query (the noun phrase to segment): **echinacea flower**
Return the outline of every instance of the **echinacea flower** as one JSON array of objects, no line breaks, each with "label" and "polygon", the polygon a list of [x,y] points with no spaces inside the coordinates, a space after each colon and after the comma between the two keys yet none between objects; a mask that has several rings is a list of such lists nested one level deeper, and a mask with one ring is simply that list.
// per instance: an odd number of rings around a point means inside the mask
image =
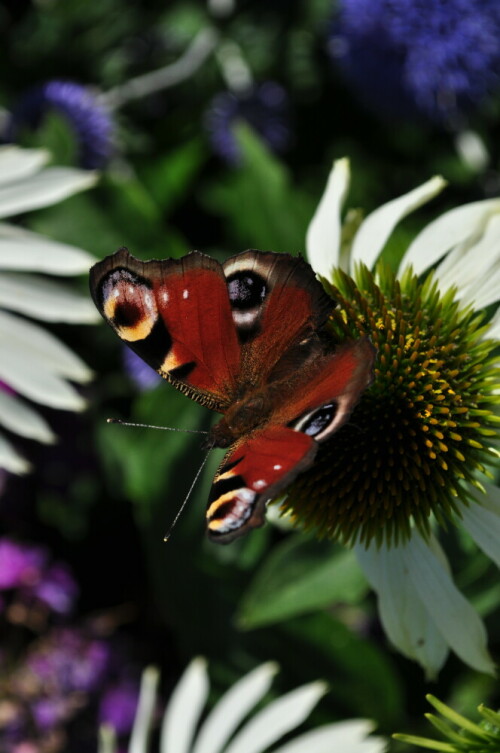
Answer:
[{"label": "echinacea flower", "polygon": [[285,150],[289,142],[290,132],[288,121],[288,100],[285,90],[277,83],[269,81],[258,85],[252,85],[240,92],[222,92],[215,96],[205,116],[205,123],[214,152],[231,165],[238,165],[242,157],[233,129],[236,124],[242,121],[249,124],[261,137],[271,150],[279,153]]},{"label": "echinacea flower", "polygon": [[[161,730],[159,749],[164,753],[264,753],[268,751],[275,753],[328,753],[335,750],[345,753],[383,753],[386,749],[385,740],[377,737],[368,737],[373,725],[365,720],[353,720],[329,724],[301,735],[278,747],[274,747],[282,738],[303,723],[327,689],[323,682],[314,682],[300,687],[273,701],[256,713],[241,726],[251,711],[269,690],[277,668],[273,663],[263,664],[245,676],[230,688],[200,724],[200,718],[208,698],[209,684],[205,661],[199,658],[191,662],[174,691],[164,714]],[[156,708],[157,670],[149,667],[143,675],[137,714],[132,732],[129,750],[139,753],[147,753],[149,736]],[[101,729],[99,753],[115,753],[116,745],[112,728],[106,726]]]},{"label": "echinacea flower", "polygon": [[25,128],[35,129],[39,127],[45,115],[51,111],[55,111],[63,116],[71,127],[76,139],[78,148],[78,162],[85,169],[99,169],[105,166],[113,151],[114,124],[111,115],[90,89],[72,81],[52,80],[34,88],[24,94],[14,106],[8,122],[6,135],[7,141],[16,141],[18,134]]},{"label": "echinacea flower", "polygon": [[444,740],[437,740],[399,733],[393,735],[394,738],[403,742],[429,750],[443,751],[445,753],[473,753],[479,751],[487,751],[491,753],[500,753],[500,714],[481,704],[477,710],[482,718],[479,723],[475,723],[455,711],[430,694],[425,697],[429,702],[441,715],[444,719],[431,713],[425,715]]},{"label": "echinacea flower", "polygon": [[390,640],[403,654],[420,662],[430,675],[437,673],[451,648],[465,663],[483,672],[493,672],[483,622],[452,581],[446,558],[434,535],[435,527],[450,521],[465,528],[479,547],[500,567],[500,489],[491,483],[490,468],[499,454],[490,446],[498,441],[499,420],[494,410],[499,401],[500,375],[496,353],[500,331],[500,317],[498,311],[488,323],[482,311],[500,301],[500,198],[480,201],[449,210],[422,230],[407,249],[397,275],[381,262],[372,270],[397,222],[444,189],[444,181],[438,177],[375,210],[360,224],[348,216],[344,227],[340,216],[350,177],[347,159],[336,162],[324,194],[306,235],[309,260],[336,302],[330,321],[332,333],[338,339],[368,335],[378,351],[373,384],[363,395],[348,424],[320,448],[316,464],[296,481],[282,507],[300,524],[355,546],[362,567],[377,594],[382,623]]},{"label": "echinacea flower", "polygon": [[[31,319],[44,322],[91,323],[96,321],[95,311],[88,298],[77,293],[68,285],[55,281],[47,276],[62,277],[86,273],[93,260],[89,254],[81,249],[46,238],[16,225],[0,222],[0,337],[2,356],[0,360],[0,382],[7,387],[0,389],[0,425],[9,432],[44,443],[55,442],[55,437],[46,421],[26,400],[57,409],[77,411],[84,409],[85,402],[70,382],[87,382],[91,376],[89,368],[60,340]],[[88,171],[65,167],[44,167],[50,155],[43,150],[27,150],[12,146],[0,147],[0,220],[51,205],[95,184],[96,176]],[[29,464],[4,434],[0,431],[0,467],[15,474],[29,471]]]},{"label": "echinacea flower", "polygon": [[451,0],[444,2],[405,0],[341,0],[332,27],[329,42],[330,53],[359,98],[379,115],[409,117],[416,113],[447,126],[463,118],[464,114],[480,106],[500,85],[500,49],[497,41],[500,31],[500,7],[496,0]]}]

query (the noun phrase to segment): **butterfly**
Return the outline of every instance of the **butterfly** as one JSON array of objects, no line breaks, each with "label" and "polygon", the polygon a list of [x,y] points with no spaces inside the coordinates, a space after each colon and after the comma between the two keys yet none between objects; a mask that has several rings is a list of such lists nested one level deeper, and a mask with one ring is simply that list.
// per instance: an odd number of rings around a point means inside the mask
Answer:
[{"label": "butterfly", "polygon": [[208,536],[214,541],[227,542],[264,523],[265,503],[280,494],[297,476],[312,465],[320,443],[330,438],[348,419],[359,398],[372,379],[375,350],[367,337],[336,346],[324,326],[334,303],[326,293],[311,268],[302,258],[280,253],[249,250],[231,257],[223,264],[197,250],[179,259],[140,261],[123,248],[95,265],[90,272],[90,291],[98,310],[121,339],[172,385],[197,402],[224,415],[209,433],[207,447],[229,448],[211,487],[206,514]]}]

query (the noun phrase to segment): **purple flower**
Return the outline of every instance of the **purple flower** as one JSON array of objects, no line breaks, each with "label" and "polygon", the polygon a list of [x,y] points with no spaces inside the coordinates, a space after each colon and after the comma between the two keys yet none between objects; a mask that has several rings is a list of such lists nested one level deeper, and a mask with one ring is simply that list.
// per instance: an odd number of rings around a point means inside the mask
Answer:
[{"label": "purple flower", "polygon": [[333,23],[329,44],[330,53],[361,100],[380,115],[407,117],[418,114],[442,124],[455,125],[468,112],[479,106],[500,85],[500,4],[496,0],[363,0],[340,0],[338,13]]},{"label": "purple flower", "polygon": [[44,572],[39,582],[34,586],[32,591],[33,595],[48,606],[53,611],[60,614],[67,614],[71,611],[74,602],[78,595],[78,587],[68,568],[64,565],[60,563],[56,563]]},{"label": "purple flower", "polygon": [[52,729],[63,722],[71,716],[73,710],[71,700],[66,697],[46,697],[38,700],[31,705],[31,711],[34,719],[39,729],[43,731],[47,731]]},{"label": "purple flower", "polygon": [[97,691],[110,667],[111,661],[111,649],[107,643],[99,639],[86,637],[82,632],[74,628],[66,628],[53,631],[49,637],[39,643],[31,653],[27,660],[26,665],[33,678],[42,687],[50,687],[53,696],[69,694],[78,691],[88,693]]},{"label": "purple flower", "polygon": [[99,715],[101,723],[105,723],[111,725],[119,736],[129,733],[132,728],[137,706],[139,694],[139,688],[138,684],[127,680],[113,686],[108,689],[101,701]]},{"label": "purple flower", "polygon": [[228,163],[234,165],[240,164],[242,156],[233,132],[233,126],[240,121],[246,122],[256,131],[272,150],[279,153],[285,150],[290,140],[290,131],[288,123],[288,100],[285,90],[277,83],[269,81],[253,87],[244,93],[223,92],[215,96],[205,117],[205,123],[214,152]]},{"label": "purple flower", "polygon": [[6,538],[0,539],[0,589],[10,589],[25,586],[29,586],[37,582],[46,563],[47,555],[42,549],[36,547],[18,544]]},{"label": "purple flower", "polygon": [[110,114],[89,89],[79,84],[69,81],[54,80],[32,89],[24,94],[14,107],[6,135],[7,141],[15,141],[22,128],[38,128],[46,112],[52,109],[63,115],[72,127],[78,144],[79,152],[78,159],[81,166],[88,169],[102,168],[108,161],[113,151],[114,125]]},{"label": "purple flower", "polygon": [[133,351],[128,346],[123,346],[123,361],[125,369],[131,379],[140,391],[146,391],[155,387],[162,381],[161,377]]}]

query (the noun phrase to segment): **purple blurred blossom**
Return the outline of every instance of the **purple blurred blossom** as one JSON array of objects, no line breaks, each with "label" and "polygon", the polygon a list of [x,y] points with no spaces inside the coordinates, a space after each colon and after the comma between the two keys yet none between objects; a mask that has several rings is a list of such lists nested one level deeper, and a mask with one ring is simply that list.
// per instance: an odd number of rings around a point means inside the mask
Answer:
[{"label": "purple blurred blossom", "polygon": [[32,590],[33,595],[48,606],[53,611],[60,614],[68,614],[71,610],[79,592],[78,586],[70,572],[69,568],[61,563],[55,563],[44,572],[38,584],[35,585]]},{"label": "purple blurred blossom", "polygon": [[450,125],[461,120],[465,113],[478,107],[500,85],[500,3],[495,0],[350,0],[340,0],[330,35],[329,50],[347,80],[363,102],[379,115],[409,117],[419,114],[436,122]]},{"label": "purple blurred blossom", "polygon": [[155,388],[162,379],[162,378],[132,350],[128,346],[123,346],[123,361],[126,372],[139,390],[145,391]]},{"label": "purple blurred blossom", "polygon": [[34,584],[39,580],[42,570],[45,566],[47,558],[46,552],[40,548],[32,546],[24,545],[19,544],[7,538],[0,539],[0,589],[10,589]]},{"label": "purple blurred blossom", "polygon": [[69,698],[67,697],[46,697],[38,700],[31,704],[31,711],[38,728],[42,731],[48,731],[70,718],[73,708]]},{"label": "purple blurred blossom", "polygon": [[290,140],[289,111],[287,92],[277,83],[269,81],[253,87],[244,93],[224,92],[215,96],[205,116],[205,123],[214,152],[229,164],[237,165],[241,162],[242,156],[233,132],[233,126],[240,121],[248,123],[272,150],[279,153],[286,149]]},{"label": "purple blurred blossom", "polygon": [[22,128],[38,129],[47,111],[55,110],[64,116],[74,131],[79,151],[78,159],[81,166],[88,169],[99,169],[105,166],[113,152],[114,124],[111,115],[93,93],[86,87],[71,81],[53,80],[26,92],[13,108],[6,135],[7,141],[15,141]]},{"label": "purple blurred blossom", "polygon": [[136,713],[139,695],[139,684],[127,680],[109,687],[101,701],[99,715],[100,723],[105,723],[111,725],[115,730],[117,735],[122,735],[127,734],[131,731]]},{"label": "purple blurred blossom", "polygon": [[54,695],[59,694],[63,695],[78,691],[89,693],[98,689],[110,668],[112,656],[110,646],[103,640],[85,636],[82,632],[74,628],[65,628],[52,631],[51,637],[41,642],[29,656],[26,665],[33,678],[37,680],[41,687],[50,687]]}]

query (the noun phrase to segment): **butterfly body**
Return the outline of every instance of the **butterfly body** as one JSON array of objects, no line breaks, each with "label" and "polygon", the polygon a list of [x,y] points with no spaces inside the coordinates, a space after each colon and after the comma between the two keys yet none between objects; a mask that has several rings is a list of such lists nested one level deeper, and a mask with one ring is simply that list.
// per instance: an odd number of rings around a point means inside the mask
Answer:
[{"label": "butterfly body", "polygon": [[230,449],[214,480],[207,509],[207,527],[211,539],[226,542],[264,522],[265,502],[284,490],[297,475],[312,464],[320,442],[332,435],[348,418],[352,408],[371,379],[375,351],[366,338],[336,347],[324,327],[332,303],[308,265],[300,258],[268,252],[248,251],[233,257],[223,264],[195,251],[182,259],[142,262],[121,249],[91,269],[91,291],[97,307],[119,336],[173,385],[193,399],[224,415],[208,434],[207,445]]}]

